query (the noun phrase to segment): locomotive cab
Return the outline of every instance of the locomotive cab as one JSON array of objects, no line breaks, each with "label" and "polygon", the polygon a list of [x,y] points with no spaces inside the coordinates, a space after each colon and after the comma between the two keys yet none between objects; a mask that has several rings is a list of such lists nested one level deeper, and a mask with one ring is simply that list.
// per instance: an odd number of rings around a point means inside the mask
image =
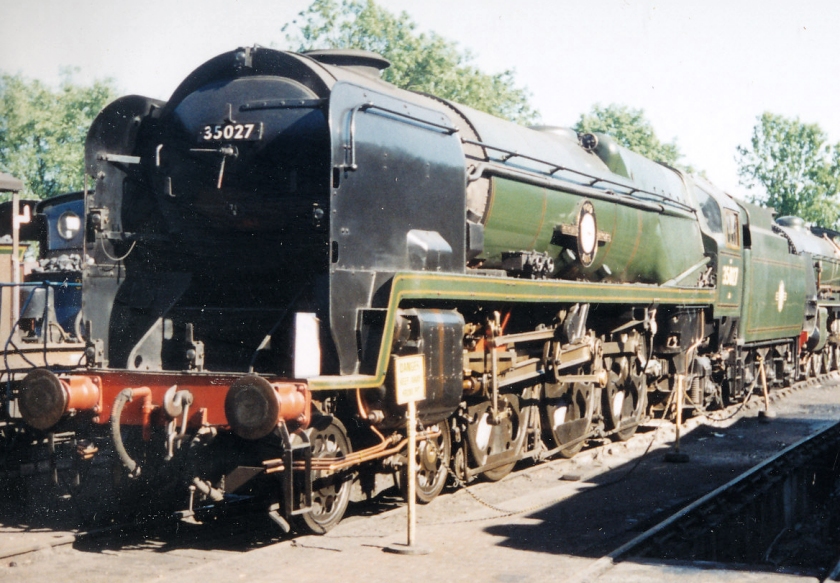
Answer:
[{"label": "locomotive cab", "polygon": [[706,254],[709,259],[709,269],[706,275],[709,283],[716,286],[717,300],[714,304],[713,316],[719,327],[718,339],[732,340],[737,334],[742,299],[743,275],[743,245],[742,237],[745,226],[745,215],[732,198],[700,176],[686,177],[698,212]]}]

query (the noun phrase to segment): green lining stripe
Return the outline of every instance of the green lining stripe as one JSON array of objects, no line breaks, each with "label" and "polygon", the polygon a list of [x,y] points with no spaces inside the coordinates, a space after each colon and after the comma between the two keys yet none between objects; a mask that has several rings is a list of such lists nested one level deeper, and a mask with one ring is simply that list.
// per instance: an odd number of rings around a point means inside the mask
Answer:
[{"label": "green lining stripe", "polygon": [[746,332],[746,334],[754,334],[758,332],[785,332],[793,335],[797,335],[802,331],[802,326],[798,325],[789,325],[785,326],[765,327],[761,327],[749,328]]},{"label": "green lining stripe", "polygon": [[620,284],[603,284],[586,282],[517,280],[465,275],[408,272],[396,274],[393,279],[377,367],[377,372],[373,375],[324,376],[310,379],[309,388],[314,391],[379,387],[384,382],[391,350],[394,325],[397,309],[404,300],[417,299],[427,299],[457,301],[462,300],[477,300],[508,302],[529,302],[540,301],[552,303],[587,302],[636,303],[657,303],[700,306],[711,305],[714,301],[716,289],[678,288],[668,288],[652,285]]},{"label": "green lining stripe", "polygon": [[750,263],[755,263],[767,265],[773,265],[785,268],[804,272],[805,268],[801,264],[779,261],[763,258],[753,258]]}]

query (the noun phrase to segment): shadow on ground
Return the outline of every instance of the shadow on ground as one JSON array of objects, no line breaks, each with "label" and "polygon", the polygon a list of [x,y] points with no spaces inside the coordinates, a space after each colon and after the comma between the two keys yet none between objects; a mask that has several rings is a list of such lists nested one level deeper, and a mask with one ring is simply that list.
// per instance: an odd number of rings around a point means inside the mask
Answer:
[{"label": "shadow on ground", "polygon": [[[487,533],[501,537],[500,546],[532,552],[599,558],[611,552],[702,496],[741,474],[773,454],[810,434],[814,427],[813,419],[779,418],[768,424],[760,424],[756,417],[745,417],[726,429],[703,425],[699,426],[682,440],[681,451],[689,456],[689,463],[668,463],[662,450],[652,452],[597,476],[582,484],[585,488],[574,496],[526,516],[527,520],[491,526],[485,529]],[[778,565],[768,562],[762,568],[775,569]],[[755,568],[743,565],[734,568]]]}]

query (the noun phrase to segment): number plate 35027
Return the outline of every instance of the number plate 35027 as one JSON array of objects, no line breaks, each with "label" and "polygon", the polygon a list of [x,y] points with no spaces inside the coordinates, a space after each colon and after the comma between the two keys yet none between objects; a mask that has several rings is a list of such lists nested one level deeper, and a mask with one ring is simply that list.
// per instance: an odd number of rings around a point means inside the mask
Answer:
[{"label": "number plate 35027", "polygon": [[199,142],[232,142],[255,141],[261,140],[263,127],[261,123],[226,123],[222,124],[208,124],[201,127],[198,138]]}]

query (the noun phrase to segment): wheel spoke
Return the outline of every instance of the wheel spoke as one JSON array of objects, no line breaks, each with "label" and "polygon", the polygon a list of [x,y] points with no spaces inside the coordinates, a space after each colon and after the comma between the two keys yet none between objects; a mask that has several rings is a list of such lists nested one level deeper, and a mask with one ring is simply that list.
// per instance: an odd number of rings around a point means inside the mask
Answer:
[{"label": "wheel spoke", "polygon": [[[302,530],[315,534],[324,534],[340,522],[348,506],[352,483],[342,472],[328,474],[318,470],[312,470],[312,506],[310,511],[302,514],[296,522]],[[351,453],[352,449],[343,424],[337,418],[331,418],[329,424],[323,427],[311,427],[306,431],[311,444],[313,459],[337,458]]]}]

